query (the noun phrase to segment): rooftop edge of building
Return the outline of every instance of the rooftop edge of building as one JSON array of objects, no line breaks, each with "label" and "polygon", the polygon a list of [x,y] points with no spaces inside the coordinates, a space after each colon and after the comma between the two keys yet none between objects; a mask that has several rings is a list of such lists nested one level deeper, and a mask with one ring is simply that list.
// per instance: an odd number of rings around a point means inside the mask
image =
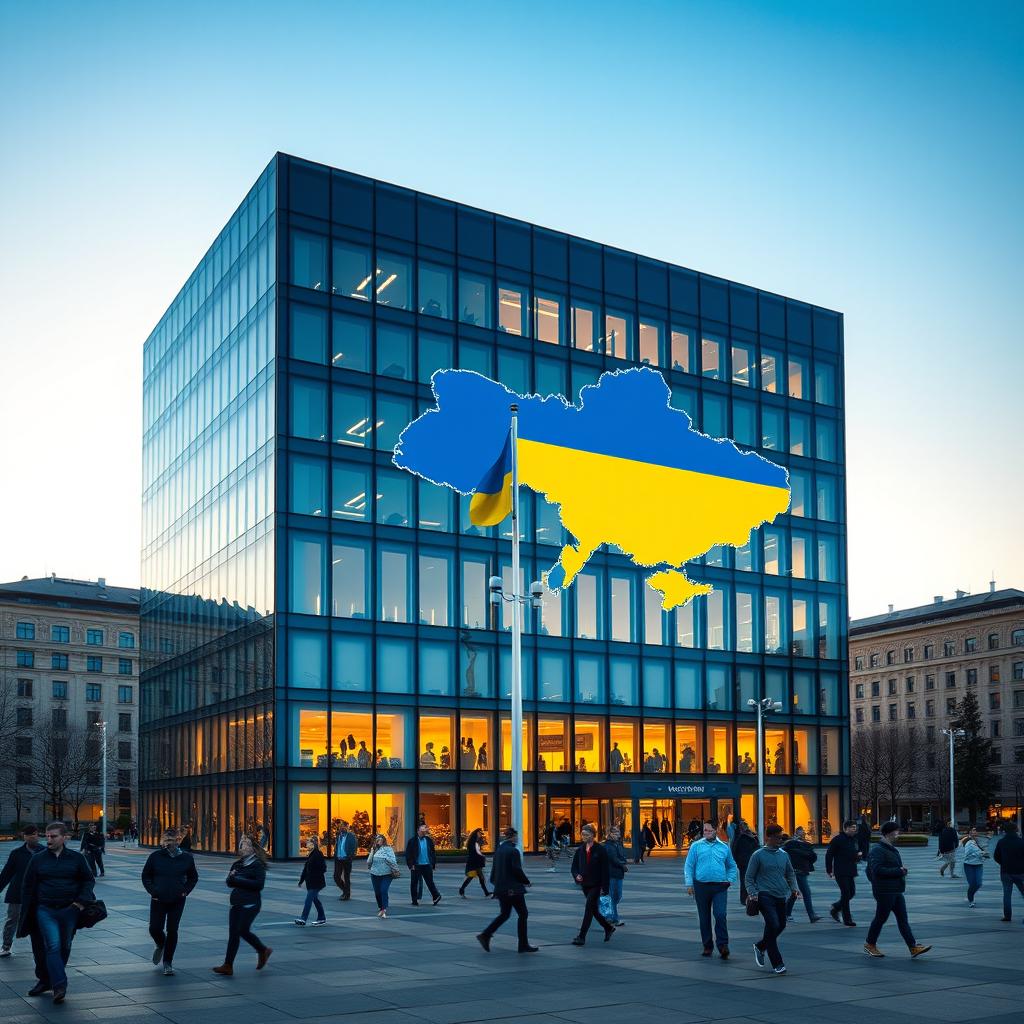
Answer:
[{"label": "rooftop edge of building", "polygon": [[69,579],[52,574],[46,577],[31,579],[26,576],[20,580],[0,584],[0,601],[6,598],[16,601],[23,598],[36,603],[45,603],[49,601],[71,601],[99,606],[124,606],[138,609],[140,601],[140,589],[110,586],[102,576],[95,581]]},{"label": "rooftop edge of building", "polygon": [[1000,610],[1018,605],[1024,606],[1024,591],[1012,587],[999,590],[990,590],[980,594],[960,596],[947,600],[938,595],[930,604],[885,613],[850,621],[848,634],[851,640],[860,635],[866,635],[892,627],[899,627],[960,616],[967,612]]}]

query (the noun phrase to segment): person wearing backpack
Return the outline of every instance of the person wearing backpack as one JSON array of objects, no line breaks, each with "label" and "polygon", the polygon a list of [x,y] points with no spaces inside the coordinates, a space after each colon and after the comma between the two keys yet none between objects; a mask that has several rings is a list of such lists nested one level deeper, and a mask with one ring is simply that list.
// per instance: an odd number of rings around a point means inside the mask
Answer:
[{"label": "person wearing backpack", "polygon": [[891,821],[882,824],[880,841],[872,847],[868,857],[867,874],[876,903],[876,912],[869,928],[864,948],[865,953],[874,958],[881,958],[885,956],[876,946],[882,928],[891,914],[895,914],[899,931],[913,958],[928,952],[933,946],[917,944],[909,923],[905,898],[907,868],[903,864],[895,843],[900,831],[897,822]]}]

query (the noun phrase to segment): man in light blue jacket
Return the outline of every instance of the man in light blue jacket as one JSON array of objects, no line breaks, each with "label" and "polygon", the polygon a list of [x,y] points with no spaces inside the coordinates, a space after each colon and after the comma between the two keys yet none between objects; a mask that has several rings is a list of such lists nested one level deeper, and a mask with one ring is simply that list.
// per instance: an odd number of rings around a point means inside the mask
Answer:
[{"label": "man in light blue jacket", "polygon": [[[728,845],[718,838],[716,826],[709,821],[703,824],[703,839],[691,843],[684,865],[684,878],[688,894],[694,897],[697,906],[704,957],[710,957],[716,944],[722,959],[729,959],[727,920],[727,889],[738,877],[738,870]],[[714,944],[712,940],[712,914],[714,918]]]}]

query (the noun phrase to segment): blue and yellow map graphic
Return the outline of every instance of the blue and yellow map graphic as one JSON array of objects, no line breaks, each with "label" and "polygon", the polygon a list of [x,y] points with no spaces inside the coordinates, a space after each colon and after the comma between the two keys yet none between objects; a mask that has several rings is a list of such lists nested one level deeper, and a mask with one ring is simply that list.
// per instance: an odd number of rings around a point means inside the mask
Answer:
[{"label": "blue and yellow map graphic", "polygon": [[509,439],[512,402],[519,406],[518,481],[558,507],[561,521],[571,538],[544,580],[550,588],[568,587],[601,544],[617,545],[638,567],[655,569],[646,582],[661,594],[666,611],[712,589],[688,579],[683,566],[716,545],[745,545],[752,530],[789,509],[790,495],[787,470],[758,455],[739,451],[730,439],[712,439],[694,429],[688,414],[669,406],[670,390],[663,376],[654,369],[643,367],[603,374],[596,384],[582,389],[578,406],[567,403],[561,396],[519,396],[501,384],[469,370],[438,371],[431,380],[437,405],[414,421],[401,433],[393,458],[394,464],[430,481],[469,495],[493,474]]}]

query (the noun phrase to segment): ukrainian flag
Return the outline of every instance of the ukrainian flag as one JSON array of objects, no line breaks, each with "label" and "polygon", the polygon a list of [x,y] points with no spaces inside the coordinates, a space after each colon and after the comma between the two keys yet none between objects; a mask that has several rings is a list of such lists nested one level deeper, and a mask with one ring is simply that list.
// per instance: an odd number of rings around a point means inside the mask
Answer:
[{"label": "ukrainian flag", "polygon": [[473,524],[479,526],[491,526],[499,524],[512,510],[512,445],[510,432],[506,439],[501,455],[480,481],[471,498],[470,509],[470,519]]}]

